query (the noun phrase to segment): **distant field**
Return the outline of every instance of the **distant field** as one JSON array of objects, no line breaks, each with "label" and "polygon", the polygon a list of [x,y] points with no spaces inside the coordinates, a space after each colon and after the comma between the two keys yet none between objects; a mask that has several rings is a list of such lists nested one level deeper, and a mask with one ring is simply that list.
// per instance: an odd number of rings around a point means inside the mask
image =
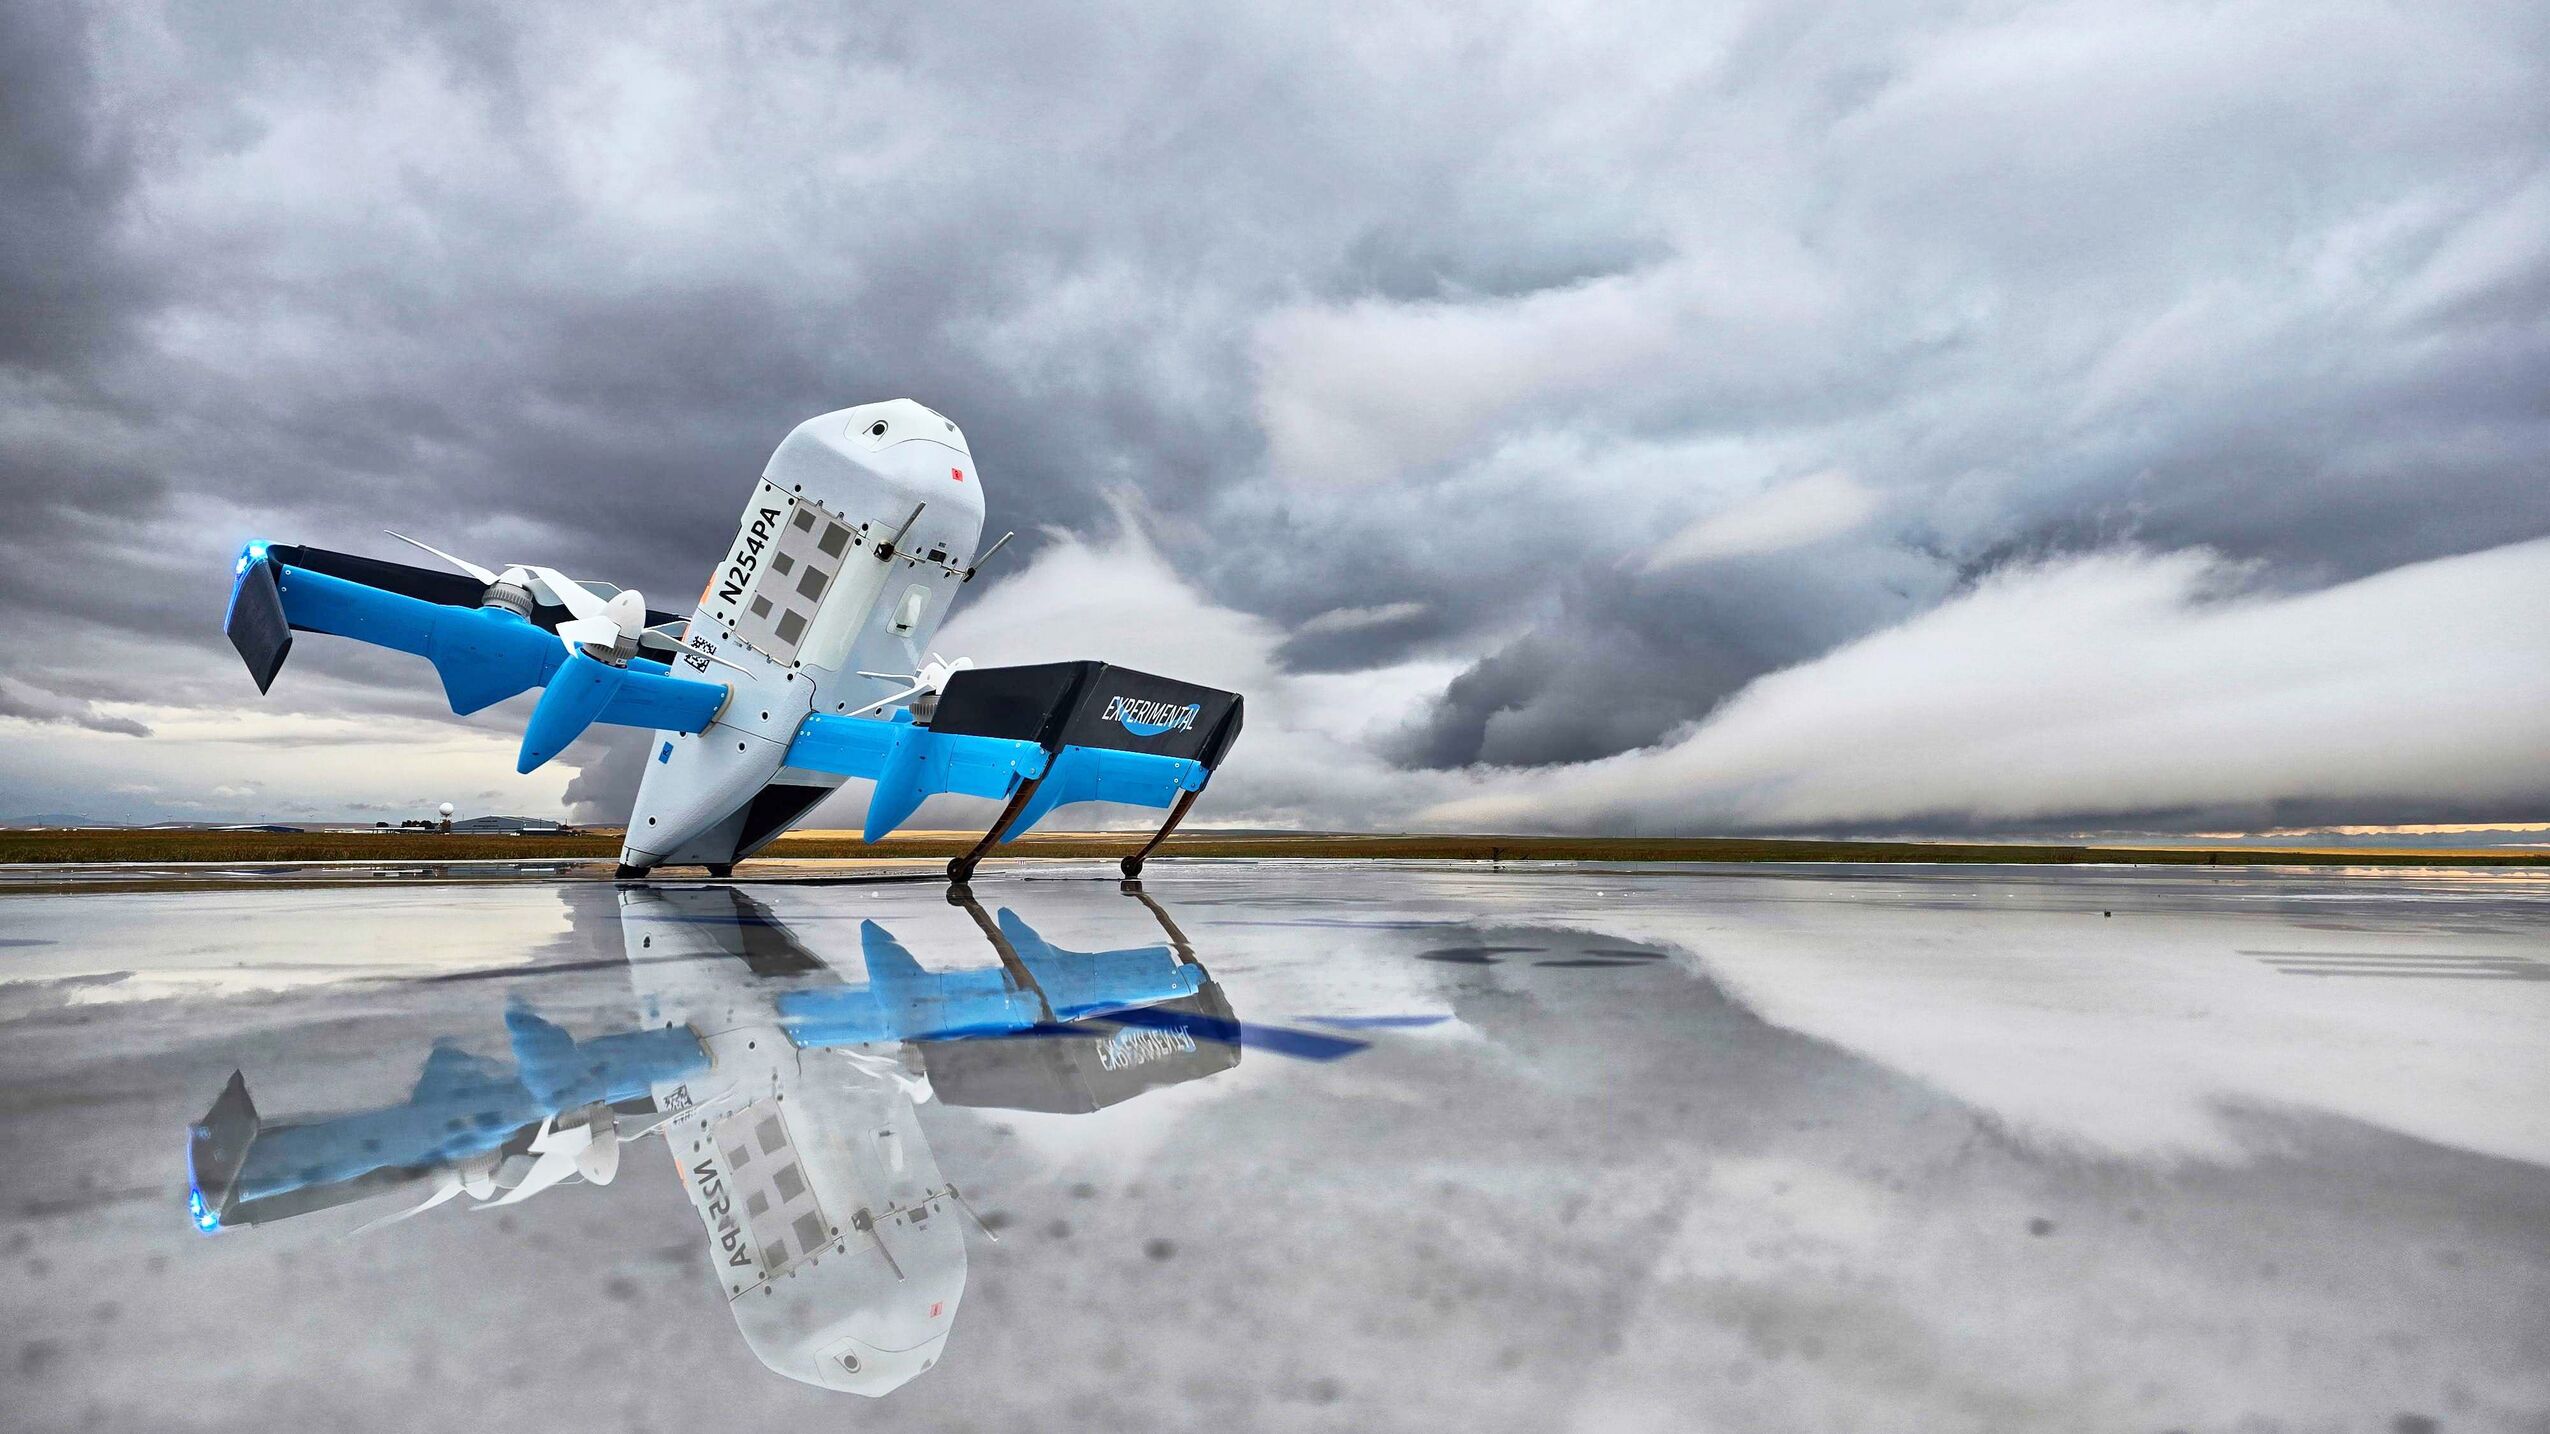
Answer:
[{"label": "distant field", "polygon": [[[1160,855],[1189,857],[1690,862],[1785,862],[1810,861],[2206,865],[2550,866],[2550,851],[2229,847],[2175,848],[1932,842],[1313,834],[1222,834],[1204,831],[1173,836]],[[150,830],[0,831],[0,863],[395,861],[609,859],[618,853],[620,834],[607,828],[575,836],[450,835],[389,832],[278,833]],[[775,858],[945,858],[965,850],[975,838],[963,833],[911,833],[869,846],[847,832],[792,833],[763,854]],[[1015,857],[1083,858],[1126,854],[1141,840],[1133,833],[1031,835],[1000,854]]]}]

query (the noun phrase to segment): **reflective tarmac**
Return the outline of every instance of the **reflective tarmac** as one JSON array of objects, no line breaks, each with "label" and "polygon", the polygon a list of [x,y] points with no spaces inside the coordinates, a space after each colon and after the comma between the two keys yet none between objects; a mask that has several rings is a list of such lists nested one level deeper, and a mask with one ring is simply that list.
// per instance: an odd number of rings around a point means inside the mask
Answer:
[{"label": "reflective tarmac", "polygon": [[1131,889],[1094,864],[983,878],[965,903],[933,883],[483,881],[0,893],[1,1428],[703,1429],[883,1420],[900,1429],[2546,1430],[2550,1405],[2550,877],[2530,874],[2022,868],[1427,866],[1165,863]]}]

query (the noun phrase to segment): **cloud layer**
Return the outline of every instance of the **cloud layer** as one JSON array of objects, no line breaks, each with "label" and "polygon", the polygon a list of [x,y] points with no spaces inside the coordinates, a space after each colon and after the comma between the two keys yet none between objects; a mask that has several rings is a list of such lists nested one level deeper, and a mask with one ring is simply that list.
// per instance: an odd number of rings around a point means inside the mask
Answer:
[{"label": "cloud layer", "polygon": [[1756,682],[1701,724],[1661,745],[1581,766],[1488,778],[1480,794],[1433,805],[1426,822],[1489,830],[1525,825],[1682,832],[1950,826],[2027,830],[2169,816],[2263,826],[2325,808],[2454,815],[2550,805],[2550,626],[2530,619],[2550,598],[2550,540],[2400,568],[2305,595],[2240,594],[2241,573],[2199,554],[2109,553],[2002,570],[1964,594],[1902,624]]},{"label": "cloud layer", "polygon": [[[619,14],[385,1],[325,7],[19,7],[0,33],[0,606],[39,643],[1,694],[0,808],[60,808],[100,766],[146,770],[174,804],[230,785],[183,733],[266,730],[213,625],[235,545],[259,533],[362,550],[388,525],[483,559],[544,561],[662,593],[687,593],[771,445],[805,415],[901,392],[957,416],[982,460],[993,524],[1029,534],[947,645],[1115,656],[1195,635],[1158,665],[1228,666],[1315,758],[1253,737],[1217,806],[1324,826],[1418,817],[1550,826],[1885,821],[1960,830],[2041,816],[2287,809],[2358,821],[2485,806],[2487,820],[2537,814],[2538,784],[2438,689],[2420,710],[2471,745],[2353,781],[2369,689],[2328,679],[2334,717],[2242,739],[2185,783],[2077,777],[2059,754],[2102,730],[2092,708],[2021,691],[2038,670],[2129,724],[2168,688],[1994,657],[2050,650],[2023,621],[2032,603],[2146,664],[2213,672],[2272,618],[2296,663],[2407,671],[2395,623],[2459,571],[2550,532],[2550,15],[2519,4],[1630,5],[1569,9],[1284,5],[1187,16],[1030,3],[869,12],[813,5]],[[1924,652],[1939,710],[2041,719],[2041,761],[1947,761],[1886,779],[1770,728],[1867,738],[1859,686]],[[309,644],[264,710],[405,730],[438,710],[412,663]],[[2499,636],[2469,622],[2428,628],[2425,679],[2534,701]],[[397,800],[338,745],[298,763],[313,809]],[[439,784],[554,808],[567,774],[519,785],[498,764]],[[1177,596],[1076,564],[1134,543]],[[606,806],[621,778],[595,741],[573,798]],[[440,729],[474,752],[515,715]],[[1620,782],[1683,783],[1637,806]]]}]

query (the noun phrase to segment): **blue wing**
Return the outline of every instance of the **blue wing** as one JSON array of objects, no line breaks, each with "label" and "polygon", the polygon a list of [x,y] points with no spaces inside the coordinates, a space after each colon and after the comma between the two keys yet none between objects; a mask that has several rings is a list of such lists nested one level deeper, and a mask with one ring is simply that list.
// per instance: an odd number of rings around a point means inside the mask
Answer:
[{"label": "blue wing", "polygon": [[1183,793],[1200,789],[1210,775],[1204,763],[1192,759],[1070,745],[1050,753],[1036,741],[933,731],[898,710],[891,719],[813,713],[801,723],[786,759],[789,767],[874,780],[863,837],[872,843],[902,824],[926,795],[945,792],[1003,800],[1015,795],[1023,782],[1040,778],[1032,796],[1004,832],[1004,840],[1014,839],[1053,809],[1076,802],[1109,801],[1156,808],[1170,808]]},{"label": "blue wing", "polygon": [[1024,782],[1046,773],[1048,754],[1034,741],[939,733],[913,723],[908,712],[897,711],[891,719],[812,713],[800,725],[787,755],[786,765],[804,770],[864,778],[874,781],[863,836],[872,843],[902,824],[925,796],[939,791],[1006,800]]},{"label": "blue wing", "polygon": [[[295,565],[256,543],[240,558],[225,626],[264,691],[287,655],[295,630],[330,634],[424,657],[439,673],[451,710],[464,715],[549,683],[572,658],[552,632],[513,612],[442,599],[476,595],[475,584],[398,565],[327,555],[332,563],[396,586],[387,586]],[[526,761],[535,766],[592,721],[689,733],[704,729],[727,698],[726,686],[674,676],[664,663],[639,656],[606,673],[607,691],[595,691],[562,721],[535,722],[537,740],[526,740]],[[576,664],[580,674],[603,665],[586,658]],[[289,547],[280,554],[315,552]]]},{"label": "blue wing", "polygon": [[1053,759],[1042,782],[1021,812],[1003,831],[1002,842],[1013,841],[1056,808],[1080,802],[1103,801],[1162,809],[1171,808],[1184,793],[1202,789],[1209,777],[1209,769],[1199,760],[1067,744]]}]

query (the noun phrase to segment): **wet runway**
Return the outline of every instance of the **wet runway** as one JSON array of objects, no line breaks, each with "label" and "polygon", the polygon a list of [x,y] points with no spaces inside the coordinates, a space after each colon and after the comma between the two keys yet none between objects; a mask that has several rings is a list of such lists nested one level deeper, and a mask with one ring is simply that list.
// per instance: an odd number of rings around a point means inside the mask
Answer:
[{"label": "wet runway", "polygon": [[967,906],[932,882],[620,886],[528,873],[509,880],[0,887],[0,1426],[12,1429],[953,1429],[2550,1430],[2550,875],[2030,868],[1461,866],[1168,862],[1130,892],[1096,864],[983,877]]}]

